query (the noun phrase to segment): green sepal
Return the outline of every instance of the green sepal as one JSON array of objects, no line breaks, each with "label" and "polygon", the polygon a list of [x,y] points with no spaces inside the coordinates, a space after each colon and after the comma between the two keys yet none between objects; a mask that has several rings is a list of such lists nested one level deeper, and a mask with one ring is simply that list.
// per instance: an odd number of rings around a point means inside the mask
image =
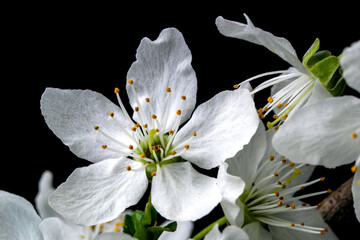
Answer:
[{"label": "green sepal", "polygon": [[318,38],[316,38],[314,42],[310,48],[308,50],[303,57],[302,62],[305,67],[308,65],[308,60],[318,51],[320,44],[320,42]]},{"label": "green sepal", "polygon": [[171,223],[165,226],[166,227],[155,226],[149,227],[148,230],[149,231],[151,232],[154,240],[158,239],[163,232],[165,231],[172,232],[176,231],[177,227],[177,222],[171,222]]},{"label": "green sepal", "polygon": [[139,210],[135,210],[131,215],[126,215],[125,218],[123,232],[129,234],[134,237],[140,240],[151,240],[151,233],[147,231],[146,227],[145,227],[144,223],[147,223],[149,220],[147,216],[145,216],[144,212]]},{"label": "green sepal", "polygon": [[157,216],[158,214],[156,210],[153,206],[151,202],[150,203],[151,199],[148,200],[150,200],[146,205],[145,210],[145,216],[151,220],[148,220],[147,225],[154,225],[158,222],[156,222]]}]

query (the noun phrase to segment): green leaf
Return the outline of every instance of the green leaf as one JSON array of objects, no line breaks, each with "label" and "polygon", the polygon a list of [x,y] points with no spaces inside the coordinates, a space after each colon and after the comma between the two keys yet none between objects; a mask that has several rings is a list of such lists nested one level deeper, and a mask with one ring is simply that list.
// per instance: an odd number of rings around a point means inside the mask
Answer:
[{"label": "green leaf", "polygon": [[310,48],[308,50],[303,57],[302,62],[305,67],[307,67],[308,63],[307,65],[309,59],[318,51],[320,45],[320,41],[317,37],[314,42]]}]

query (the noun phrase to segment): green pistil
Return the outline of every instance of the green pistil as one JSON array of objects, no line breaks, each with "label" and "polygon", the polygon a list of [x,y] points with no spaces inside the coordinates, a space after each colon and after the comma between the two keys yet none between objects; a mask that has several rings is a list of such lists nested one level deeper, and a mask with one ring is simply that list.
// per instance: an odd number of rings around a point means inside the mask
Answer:
[{"label": "green pistil", "polygon": [[[285,184],[285,186],[290,183],[291,183],[293,179],[297,176],[301,174],[301,172],[298,168],[294,168],[294,172],[291,177],[287,178],[285,182],[281,185],[284,186]],[[273,193],[275,193],[281,190],[283,188],[281,187],[277,188]]]}]

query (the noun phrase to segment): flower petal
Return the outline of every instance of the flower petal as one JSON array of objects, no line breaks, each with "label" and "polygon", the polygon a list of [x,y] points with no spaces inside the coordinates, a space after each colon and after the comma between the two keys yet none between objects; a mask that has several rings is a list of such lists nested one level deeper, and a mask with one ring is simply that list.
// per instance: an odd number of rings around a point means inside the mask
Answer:
[{"label": "flower petal", "polygon": [[228,173],[229,170],[227,162],[225,162],[220,164],[220,168],[219,169],[217,178],[220,191],[222,196],[221,205],[225,215],[230,224],[235,225],[242,226],[244,219],[244,215],[239,215],[241,210],[238,204],[238,200],[245,188],[245,182],[239,177],[235,175],[232,175]]},{"label": "flower petal", "polygon": [[242,229],[236,226],[228,226],[220,233],[218,226],[218,224],[216,224],[209,233],[205,236],[204,240],[235,240],[233,239],[240,240],[249,240],[249,238],[245,231]]},{"label": "flower petal", "polygon": [[315,165],[323,165],[326,167],[333,168],[337,166],[353,162],[360,155],[360,137],[354,138],[351,135],[360,129],[360,110],[360,99],[350,96],[344,96],[342,97],[331,98],[318,101],[299,110],[290,121],[286,121],[278,130],[273,139],[273,143],[274,147],[278,152],[287,157],[292,161],[298,163],[307,163]]},{"label": "flower petal", "polygon": [[133,237],[127,234],[119,232],[107,232],[102,234],[95,239],[97,240],[119,240],[117,239],[126,240],[137,240],[137,238],[133,238]]},{"label": "flower petal", "polygon": [[[151,122],[151,117],[154,113],[164,125],[166,109],[170,94],[166,92],[167,87],[171,89],[171,102],[169,111],[169,115],[165,129],[165,131],[172,129],[177,117],[176,112],[182,105],[182,96],[186,96],[185,106],[182,110],[182,122],[188,119],[195,106],[197,89],[197,81],[195,73],[191,65],[192,55],[181,33],[176,28],[169,28],[163,30],[155,41],[145,38],[143,38],[137,50],[136,60],[129,69],[127,76],[127,80],[133,80],[133,87],[135,88],[138,99],[147,119],[148,123]],[[130,84],[127,84],[127,90],[132,108],[138,106]],[[149,97],[154,112],[151,112],[149,107],[145,107],[147,103],[144,100]],[[137,114],[134,113],[134,119],[139,120]]]},{"label": "flower petal", "polygon": [[218,94],[208,101],[202,104],[197,108],[189,121],[180,130],[176,136],[173,145],[186,141],[194,132],[198,133],[196,137],[187,144],[191,147],[180,156],[188,160],[202,168],[209,169],[217,166],[228,158],[232,157],[247,144],[256,131],[259,121],[258,115],[252,98],[247,89],[238,89],[234,91],[224,91]]},{"label": "flower petal", "polygon": [[54,209],[49,206],[48,200],[49,196],[53,193],[55,189],[54,189],[52,184],[53,178],[53,173],[49,171],[45,171],[42,175],[39,182],[39,191],[35,198],[35,200],[36,208],[40,215],[42,219],[53,217],[63,218],[54,210]]},{"label": "flower petal", "polygon": [[340,60],[341,66],[342,66],[344,70],[343,75],[348,85],[359,92],[360,92],[360,41],[358,41],[354,43],[349,47],[344,49],[342,56]]},{"label": "flower petal", "polygon": [[[97,162],[106,159],[119,157],[119,154],[111,151],[105,151],[100,147],[105,144],[112,144],[109,139],[93,129],[95,126],[99,126],[103,132],[111,134],[111,136],[127,145],[132,144],[132,141],[120,129],[109,115],[110,112],[114,112],[114,117],[120,122],[124,124],[124,129],[129,128],[130,132],[131,125],[117,106],[101,94],[88,90],[64,90],[51,88],[47,88],[43,94],[41,100],[41,107],[42,113],[48,126],[54,133],[65,145],[69,146],[71,151],[79,157],[93,162]],[[125,152],[130,150],[124,147]],[[119,147],[119,145],[114,146]]]},{"label": "flower petal", "polygon": [[[65,183],[61,184],[49,198],[50,205],[59,213],[74,223],[88,226],[106,222],[114,219],[128,207],[137,203],[143,195],[146,190],[148,183],[145,171],[145,165],[125,158],[120,159],[115,159],[105,160],[91,165],[87,167],[77,168],[69,177]],[[130,171],[126,170],[127,166],[131,167]]]},{"label": "flower petal", "polygon": [[256,132],[253,136],[248,144],[232,158],[225,160],[229,164],[228,173],[235,176],[239,176],[245,182],[247,186],[251,186],[254,181],[255,174],[258,168],[259,163],[263,158],[267,145],[267,141],[266,137],[265,128],[262,122],[259,122],[258,128]]},{"label": "flower petal", "polygon": [[80,236],[84,233],[82,231],[82,227],[75,225],[69,225],[64,222],[60,219],[55,217],[51,217],[43,220],[39,226],[44,237],[44,240],[61,240],[65,239],[78,240],[83,240],[83,237]]},{"label": "flower petal", "polygon": [[358,220],[360,223],[360,154],[356,162],[357,170],[355,173],[352,186],[352,191],[354,202],[355,213]]},{"label": "flower petal", "polygon": [[268,240],[272,240],[272,237],[269,231],[266,230],[260,223],[261,222],[253,222],[244,226],[243,229],[246,232],[250,239],[255,239]]},{"label": "flower petal", "polygon": [[37,214],[30,202],[23,198],[14,194],[0,190],[0,239],[20,239],[39,240],[43,239],[42,235],[38,227],[41,221],[41,219]]},{"label": "flower petal", "polygon": [[244,15],[247,21],[247,24],[231,21],[225,19],[220,16],[216,19],[216,24],[218,29],[223,36],[231,37],[248,41],[252,43],[258,44],[263,46],[273,52],[303,73],[309,74],[306,69],[299,60],[297,56],[296,52],[292,46],[289,41],[284,38],[277,37],[272,34],[254,26],[248,16],[245,13]]},{"label": "flower petal", "polygon": [[156,210],[166,219],[177,221],[194,221],[206,215],[220,202],[221,198],[220,192],[216,184],[216,179],[204,175],[199,173],[193,168],[189,162],[181,162],[164,165],[160,168],[159,165],[155,178],[153,176],[151,194],[152,202]]}]

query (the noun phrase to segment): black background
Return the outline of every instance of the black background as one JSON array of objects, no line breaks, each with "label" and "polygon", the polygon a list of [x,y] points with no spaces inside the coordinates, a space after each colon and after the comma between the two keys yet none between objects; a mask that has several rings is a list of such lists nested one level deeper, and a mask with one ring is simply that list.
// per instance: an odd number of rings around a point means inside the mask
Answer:
[{"label": "black background", "polygon": [[[199,4],[180,2],[173,4],[150,3],[144,4],[139,2],[121,5],[79,4],[42,3],[11,6],[4,8],[5,18],[2,39],[5,40],[2,49],[3,54],[2,109],[2,127],[3,133],[0,189],[20,195],[33,203],[38,189],[38,180],[44,170],[51,170],[54,174],[54,185],[57,186],[67,178],[75,168],[89,165],[86,160],[78,159],[48,128],[40,112],[40,97],[47,86],[68,89],[89,89],[97,91],[115,101],[114,87],[125,88],[127,70],[135,59],[136,50],[142,38],[147,37],[154,41],[163,28],[175,27],[181,31],[192,53],[193,58],[192,65],[197,75],[198,83],[197,104],[202,103],[221,91],[231,89],[234,84],[254,75],[269,71],[286,69],[290,66],[274,54],[260,46],[243,41],[222,36],[217,30],[214,19],[219,15],[231,20],[245,22],[244,12],[250,17],[254,25],[281,37],[288,39],[296,50],[300,59],[316,38],[320,38],[320,49],[330,50],[335,55],[339,55],[344,48],[360,38],[358,27],[360,20],[356,7],[345,1],[316,5],[312,2],[285,4],[264,4],[259,2],[245,3],[240,1],[233,3]],[[336,170],[330,170],[318,167],[313,177],[325,175],[328,179],[323,188],[335,188],[351,177],[350,166],[343,166]],[[349,215],[345,226],[332,226],[340,237],[353,233],[359,225],[353,215]],[[195,223],[195,232],[222,216],[221,209],[216,208],[210,215]],[[257,107],[261,107],[268,92],[256,95]],[[122,97],[126,103],[127,95]],[[215,170],[209,174],[216,174]],[[318,198],[314,202],[322,200]]]}]

